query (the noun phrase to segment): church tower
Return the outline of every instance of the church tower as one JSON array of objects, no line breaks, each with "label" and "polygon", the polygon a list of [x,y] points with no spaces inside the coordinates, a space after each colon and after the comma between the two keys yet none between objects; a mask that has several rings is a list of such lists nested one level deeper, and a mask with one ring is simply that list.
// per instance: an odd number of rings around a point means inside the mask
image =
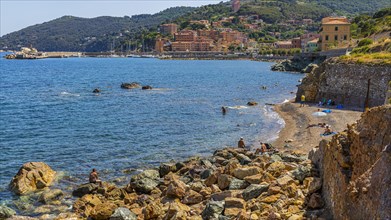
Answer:
[{"label": "church tower", "polygon": [[240,0],[233,0],[232,3],[232,9],[235,14],[238,10],[239,12],[240,6]]}]

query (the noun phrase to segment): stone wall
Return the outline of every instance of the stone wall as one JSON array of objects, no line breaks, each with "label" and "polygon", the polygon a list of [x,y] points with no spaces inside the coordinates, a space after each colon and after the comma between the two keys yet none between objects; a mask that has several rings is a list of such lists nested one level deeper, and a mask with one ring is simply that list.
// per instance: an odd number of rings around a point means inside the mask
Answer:
[{"label": "stone wall", "polygon": [[331,141],[324,140],[320,143],[319,148],[314,148],[309,156],[319,169],[323,181],[322,192],[326,205],[332,214],[334,219],[350,219],[354,220],[367,219],[391,219],[391,105],[373,108],[363,114],[361,119],[355,124],[348,126],[347,131],[338,134],[333,137]]},{"label": "stone wall", "polygon": [[333,99],[337,104],[342,104],[346,106],[359,107],[364,107],[368,88],[368,81],[370,78],[369,101],[369,107],[379,106],[385,104],[386,95],[389,81],[391,81],[391,65],[372,65],[356,64],[338,63],[330,59],[323,63],[317,68],[307,75],[299,86],[296,98],[296,101],[299,101],[302,94],[306,96],[306,101],[318,103],[321,100]]}]

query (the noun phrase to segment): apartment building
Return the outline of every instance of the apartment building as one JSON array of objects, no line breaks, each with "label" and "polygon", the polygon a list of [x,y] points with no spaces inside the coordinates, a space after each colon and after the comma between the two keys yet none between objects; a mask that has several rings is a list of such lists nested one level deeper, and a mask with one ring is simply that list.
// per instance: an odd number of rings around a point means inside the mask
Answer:
[{"label": "apartment building", "polygon": [[343,48],[348,47],[350,39],[351,39],[350,27],[351,25],[347,18],[343,17],[327,17],[322,19],[321,25],[320,40],[320,48],[322,51],[331,50],[329,49]]}]

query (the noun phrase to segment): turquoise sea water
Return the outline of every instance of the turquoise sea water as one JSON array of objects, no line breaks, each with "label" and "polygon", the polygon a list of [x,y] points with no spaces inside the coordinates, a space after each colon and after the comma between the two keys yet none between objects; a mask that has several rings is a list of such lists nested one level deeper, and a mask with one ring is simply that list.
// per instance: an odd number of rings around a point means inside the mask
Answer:
[{"label": "turquoise sea water", "polygon": [[[294,96],[290,92],[295,91],[301,74],[274,72],[269,70],[272,63],[245,61],[192,61],[120,58],[70,58],[66,59],[24,60],[0,60],[0,203],[12,201],[12,195],[7,189],[7,185],[23,163],[31,161],[43,161],[50,165],[53,169],[62,173],[63,177],[55,186],[64,189],[69,189],[75,184],[86,182],[91,168],[95,167],[100,171],[102,180],[111,181],[123,176],[126,170],[139,169],[158,165],[161,161],[182,160],[195,155],[207,156],[212,154],[214,150],[228,146],[235,146],[239,138],[243,135],[248,145],[254,145],[260,140],[269,141],[277,137],[277,133],[283,127],[283,121],[264,103],[279,103]],[[150,91],[120,89],[121,82],[135,82],[157,88]],[[254,107],[246,107],[247,101],[255,101],[261,104]],[[220,106],[230,106],[226,115],[222,115]],[[96,88],[100,88],[102,92],[97,96],[91,92]]]}]

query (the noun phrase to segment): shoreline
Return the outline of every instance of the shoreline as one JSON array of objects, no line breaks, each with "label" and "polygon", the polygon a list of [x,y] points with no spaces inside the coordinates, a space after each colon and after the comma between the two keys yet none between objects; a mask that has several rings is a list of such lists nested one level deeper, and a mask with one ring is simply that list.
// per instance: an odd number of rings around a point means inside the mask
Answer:
[{"label": "shoreline", "polygon": [[[317,126],[307,127],[310,125],[316,125],[319,123],[325,123],[331,126],[332,130],[336,132],[341,132],[347,129],[347,124],[354,124],[360,117],[363,112],[356,109],[349,108],[343,109],[327,108],[330,106],[322,106],[320,107],[312,103],[307,104],[303,107],[298,107],[301,105],[290,100],[289,102],[275,105],[273,109],[277,112],[280,117],[285,121],[285,125],[279,133],[277,139],[271,143],[281,151],[293,151],[301,153],[308,154],[311,149],[319,145],[319,142],[323,139],[330,140],[333,135],[325,136],[319,135],[324,132],[324,128]],[[313,113],[318,111],[319,108],[321,110],[330,109],[332,112],[326,116],[322,117],[317,117],[312,115]]]}]

